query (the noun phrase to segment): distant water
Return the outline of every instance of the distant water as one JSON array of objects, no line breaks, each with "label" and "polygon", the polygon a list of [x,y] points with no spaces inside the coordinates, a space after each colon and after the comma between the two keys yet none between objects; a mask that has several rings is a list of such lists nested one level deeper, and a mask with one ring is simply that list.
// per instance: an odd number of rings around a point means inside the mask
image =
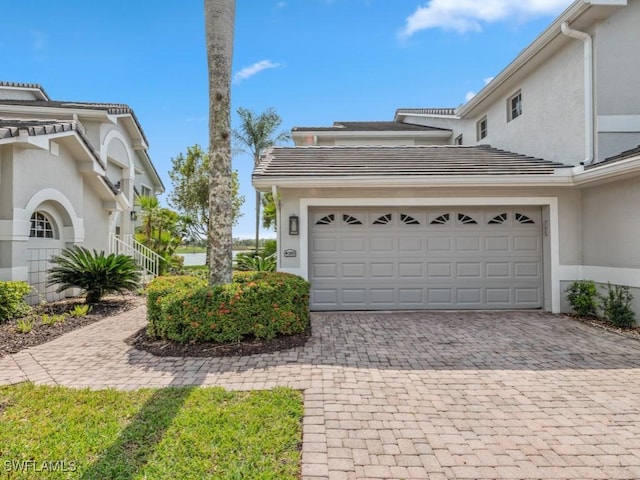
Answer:
[{"label": "distant water", "polygon": [[[190,253],[181,255],[184,259],[183,265],[188,266],[206,265],[206,253]],[[233,251],[233,258],[234,257],[241,251]]]},{"label": "distant water", "polygon": [[191,253],[189,254],[184,254],[180,255],[185,259],[183,265],[188,266],[206,265],[206,253]]}]

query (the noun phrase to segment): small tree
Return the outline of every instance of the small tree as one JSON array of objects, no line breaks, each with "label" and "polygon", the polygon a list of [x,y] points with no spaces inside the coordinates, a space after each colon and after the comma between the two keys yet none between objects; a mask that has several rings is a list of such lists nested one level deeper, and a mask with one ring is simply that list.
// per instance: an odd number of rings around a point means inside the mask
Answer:
[{"label": "small tree", "polygon": [[[188,229],[193,238],[206,238],[209,221],[209,157],[198,144],[187,148],[186,155],[180,154],[172,160],[172,168],[169,174],[172,184],[172,192],[169,197],[169,204],[175,208],[185,217],[189,218]],[[233,225],[237,225],[238,219],[242,216],[241,208],[245,198],[239,194],[238,171],[232,171],[232,217]]]},{"label": "small tree", "polygon": [[177,247],[181,244],[186,232],[188,222],[176,212],[166,208],[160,207],[157,198],[144,196],[139,198],[138,204],[142,210],[142,223],[135,235],[136,240],[143,244],[162,257],[164,261],[159,267],[160,273],[165,273],[170,266],[174,263],[174,253]]}]

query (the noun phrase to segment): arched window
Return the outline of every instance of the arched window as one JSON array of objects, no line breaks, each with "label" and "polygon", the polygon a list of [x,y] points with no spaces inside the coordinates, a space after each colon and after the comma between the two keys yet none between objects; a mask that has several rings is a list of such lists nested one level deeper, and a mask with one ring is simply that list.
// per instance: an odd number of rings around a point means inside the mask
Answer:
[{"label": "arched window", "polygon": [[53,223],[47,215],[39,211],[35,211],[31,217],[30,236],[32,238],[48,238],[52,239],[55,238],[55,231],[53,227]]}]

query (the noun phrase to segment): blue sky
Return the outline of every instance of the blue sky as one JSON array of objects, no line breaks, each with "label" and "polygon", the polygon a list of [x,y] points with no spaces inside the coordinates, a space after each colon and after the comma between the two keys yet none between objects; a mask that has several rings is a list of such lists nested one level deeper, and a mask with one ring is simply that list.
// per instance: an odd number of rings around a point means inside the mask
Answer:
[{"label": "blue sky", "polygon": [[[258,112],[273,106],[283,119],[283,130],[298,126],[327,126],[338,120],[392,120],[396,108],[417,107],[456,107],[484,86],[484,82],[496,75],[569,4],[569,0],[397,0],[237,0],[233,71],[232,106],[235,126],[235,110],[241,106]],[[19,0],[12,8],[15,14],[0,16],[0,80],[41,84],[53,100],[64,100],[127,103],[135,111],[150,142],[149,153],[169,191],[171,159],[193,144],[208,145],[208,96],[202,0],[135,0],[46,2],[41,0]],[[252,159],[237,154],[233,166],[240,172],[241,192],[247,199],[239,225],[234,228],[234,236],[252,236],[254,230],[253,191],[250,181]]]}]

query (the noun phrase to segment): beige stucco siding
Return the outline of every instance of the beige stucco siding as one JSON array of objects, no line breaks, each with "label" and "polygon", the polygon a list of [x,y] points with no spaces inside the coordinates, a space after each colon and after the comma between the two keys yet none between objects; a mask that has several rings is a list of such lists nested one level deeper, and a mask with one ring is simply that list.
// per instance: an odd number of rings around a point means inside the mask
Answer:
[{"label": "beige stucco siding", "polygon": [[583,265],[625,268],[640,268],[640,208],[640,178],[634,178],[585,189],[583,191]]},{"label": "beige stucco siding", "polygon": [[[595,70],[594,74],[597,123],[598,132],[596,136],[596,159],[601,160],[637,146],[640,142],[640,96],[638,92],[638,78],[640,78],[640,64],[638,50],[640,43],[640,2],[635,1],[597,25],[595,30],[594,41]],[[617,127],[611,128],[609,118],[615,115]]]},{"label": "beige stucco siding", "polygon": [[13,205],[18,208],[24,208],[35,193],[45,189],[54,189],[64,193],[67,198],[74,206],[78,215],[83,217],[83,181],[77,170],[76,161],[64,146],[60,145],[59,154],[56,158],[47,151],[33,149],[23,150],[15,156],[14,167],[14,184],[21,187],[15,189],[13,201]]},{"label": "beige stucco siding", "polygon": [[638,95],[638,79],[640,75],[640,63],[638,59],[638,48],[640,44],[640,2],[631,1],[628,5],[597,25],[594,36],[595,74],[597,98],[597,113],[601,115],[620,114],[640,114],[640,95]]},{"label": "beige stucco siding", "polygon": [[110,215],[115,215],[117,212],[110,213],[103,208],[101,200],[88,188],[84,197],[85,223],[85,233],[84,244],[90,246],[98,250],[108,250],[108,244],[110,219]]},{"label": "beige stucco siding", "polygon": [[[487,107],[474,113],[474,117],[465,122],[464,137],[471,144],[477,140],[476,123],[486,114],[488,125],[488,136],[476,142],[483,144],[488,143],[495,147],[562,163],[577,164],[584,159],[584,110],[583,103],[584,93],[582,44],[574,41],[568,43],[532,73],[520,79],[515,78],[510,81],[510,88]],[[507,117],[508,102],[519,90],[522,95],[523,114],[509,122]]]}]

